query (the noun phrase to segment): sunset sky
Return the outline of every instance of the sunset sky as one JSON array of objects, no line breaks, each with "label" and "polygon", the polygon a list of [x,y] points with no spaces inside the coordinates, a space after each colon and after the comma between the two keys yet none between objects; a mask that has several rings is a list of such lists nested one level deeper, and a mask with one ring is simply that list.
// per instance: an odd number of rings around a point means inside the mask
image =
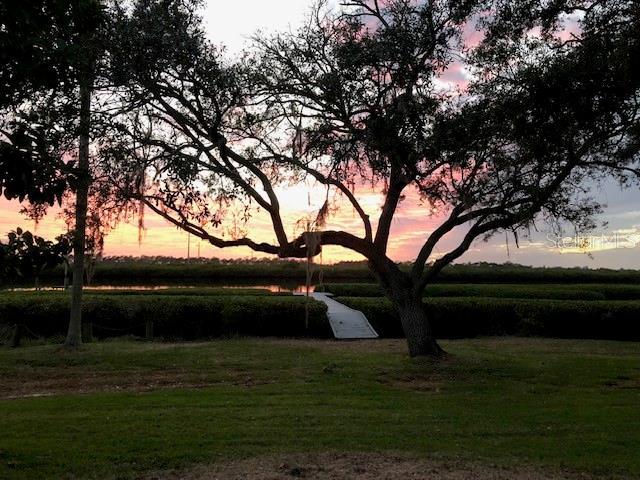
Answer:
[{"label": "sunset sky", "polygon": [[[592,193],[608,205],[601,220],[609,224],[597,230],[589,243],[591,252],[590,257],[566,239],[560,251],[557,239],[550,237],[544,225],[540,225],[530,240],[522,239],[517,249],[512,237],[507,242],[504,234],[498,234],[487,243],[479,240],[460,262],[474,261],[511,262],[533,265],[606,267],[619,268],[640,268],[640,189],[623,191],[613,183]],[[303,19],[311,3],[307,0],[279,0],[275,2],[260,0],[239,0],[227,1],[209,0],[205,16],[211,40],[227,45],[230,54],[239,51],[249,35],[259,29],[266,32],[280,29],[295,28]],[[146,231],[142,244],[138,244],[137,223],[120,226],[107,237],[105,255],[162,255],[187,257],[188,239],[186,234],[169,225],[159,217],[147,214],[145,219]],[[394,222],[390,255],[397,260],[411,260],[438,219],[410,193]],[[322,193],[310,183],[280,191],[291,236],[295,232],[294,223],[306,215],[312,215],[323,202]],[[52,212],[36,227],[19,214],[20,204],[0,199],[0,232],[5,233],[19,226],[36,230],[39,235],[51,238],[65,231],[65,224]],[[251,250],[243,249],[220,250],[191,238],[191,256],[196,256],[199,250],[202,256],[223,258],[252,256]],[[334,215],[328,227],[344,228],[359,234],[360,225],[358,217],[347,205]],[[358,199],[373,218],[377,218],[382,198],[376,191],[364,188],[358,191]],[[258,215],[249,225],[251,237],[260,240],[272,241],[273,237],[268,220]],[[323,262],[357,259],[351,252],[335,248],[327,248],[323,254]],[[463,81],[465,74],[459,67],[449,71],[450,81]],[[444,253],[453,246],[458,235],[452,235],[441,244],[440,253]]]}]

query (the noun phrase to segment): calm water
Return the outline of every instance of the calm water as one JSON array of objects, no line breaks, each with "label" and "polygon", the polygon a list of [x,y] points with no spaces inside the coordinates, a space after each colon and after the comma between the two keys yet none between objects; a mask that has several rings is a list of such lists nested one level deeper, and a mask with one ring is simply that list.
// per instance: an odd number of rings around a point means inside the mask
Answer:
[{"label": "calm water", "polygon": [[[275,293],[302,292],[306,292],[306,286],[298,284],[241,284],[231,285],[211,284],[209,285],[193,285],[189,286],[181,285],[101,285],[85,287],[85,291],[133,290],[156,291],[179,288],[184,289],[186,294],[192,288],[212,287],[230,289],[265,289]],[[39,291],[60,291],[63,287],[42,286]],[[36,289],[32,287],[27,287],[23,288],[9,288],[8,291],[35,291]],[[311,285],[309,291],[313,293],[315,286]]]}]

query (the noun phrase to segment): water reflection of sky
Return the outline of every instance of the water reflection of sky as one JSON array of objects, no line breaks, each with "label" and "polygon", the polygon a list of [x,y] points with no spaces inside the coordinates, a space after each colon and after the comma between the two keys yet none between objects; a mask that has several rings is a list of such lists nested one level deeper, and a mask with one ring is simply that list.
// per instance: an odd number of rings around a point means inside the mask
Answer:
[{"label": "water reflection of sky", "polygon": [[[221,285],[217,284],[207,285],[194,285],[190,286],[180,285],[133,285],[129,286],[117,285],[100,285],[84,287],[86,293],[107,291],[112,292],[134,292],[139,291],[143,292],[156,291],[160,293],[164,290],[183,290],[185,295],[190,295],[189,290],[207,288],[208,286],[231,290],[266,290],[272,293],[302,293],[306,292],[307,286],[295,283],[289,284],[247,284]],[[63,291],[63,287],[49,285],[37,289],[40,291]],[[35,287],[18,287],[7,289],[9,291],[22,292],[36,291]],[[315,287],[313,284],[308,287],[310,292],[314,291]]]}]

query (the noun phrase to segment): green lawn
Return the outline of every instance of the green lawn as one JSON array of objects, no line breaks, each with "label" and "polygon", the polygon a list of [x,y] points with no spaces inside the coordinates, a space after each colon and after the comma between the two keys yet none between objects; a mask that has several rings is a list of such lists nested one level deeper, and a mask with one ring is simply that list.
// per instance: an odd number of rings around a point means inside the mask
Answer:
[{"label": "green lawn", "polygon": [[[0,351],[0,478],[132,478],[144,471],[187,467],[196,464],[257,455],[322,451],[401,452],[427,458],[451,459],[501,465],[525,464],[598,473],[640,474],[640,343],[500,338],[442,342],[451,355],[446,361],[410,360],[402,341],[350,342],[239,339],[197,344],[110,342],[87,345],[80,354],[67,353],[51,345]],[[52,396],[26,397],[46,392]]]}]

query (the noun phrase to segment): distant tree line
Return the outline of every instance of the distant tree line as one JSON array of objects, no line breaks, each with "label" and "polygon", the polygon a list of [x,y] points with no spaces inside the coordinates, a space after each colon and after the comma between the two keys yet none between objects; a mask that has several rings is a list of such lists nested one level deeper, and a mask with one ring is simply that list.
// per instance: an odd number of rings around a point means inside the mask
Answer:
[{"label": "distant tree line", "polygon": [[46,240],[27,231],[18,228],[8,233],[8,241],[4,244],[0,239],[0,279],[9,282],[19,280],[33,281],[36,289],[40,286],[39,280],[44,272],[68,261],[68,256],[71,251],[71,240],[69,235],[64,235],[57,237],[55,242]]}]

